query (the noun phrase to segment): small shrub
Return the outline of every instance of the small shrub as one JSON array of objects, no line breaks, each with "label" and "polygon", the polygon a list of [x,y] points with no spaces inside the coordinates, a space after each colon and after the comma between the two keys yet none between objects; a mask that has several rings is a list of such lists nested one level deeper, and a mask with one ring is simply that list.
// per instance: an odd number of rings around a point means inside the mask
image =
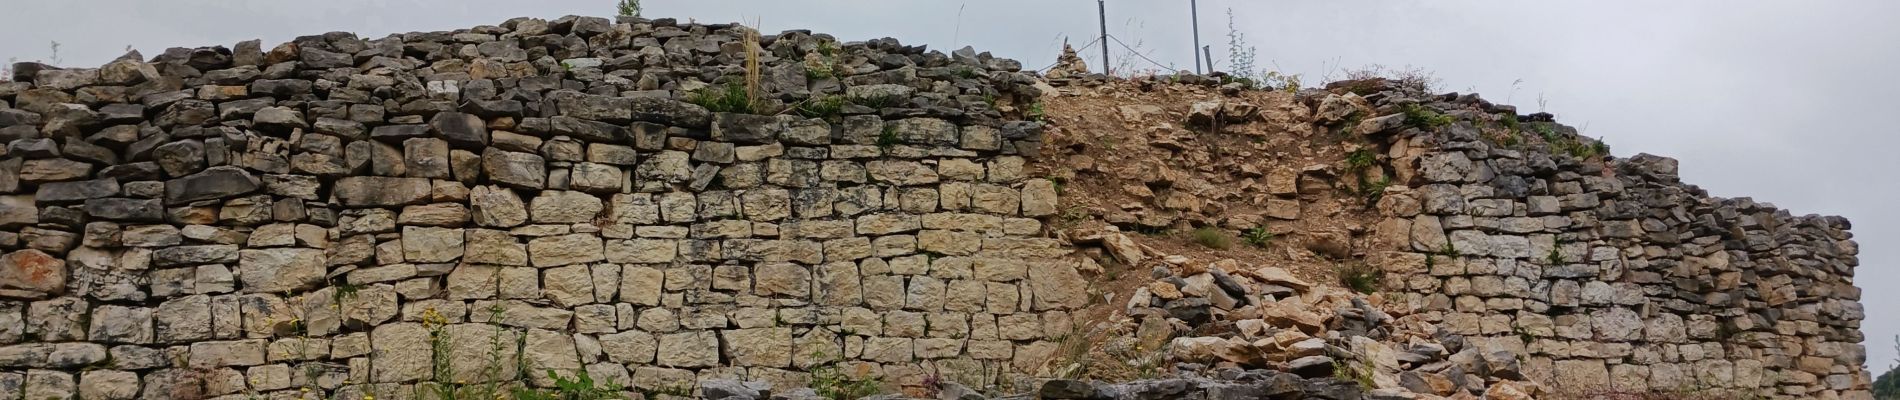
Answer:
[{"label": "small shrub", "polygon": [[640,0],[620,0],[617,5],[618,16],[627,16],[636,17],[640,16],[641,10]]},{"label": "small shrub", "polygon": [[1279,88],[1290,94],[1298,92],[1301,88],[1301,76],[1296,74],[1282,74],[1277,71],[1267,71],[1265,74],[1265,80],[1269,86],[1274,86]]},{"label": "small shrub", "polygon": [[1546,141],[1554,141],[1558,139],[1558,135],[1555,129],[1551,125],[1550,123],[1533,123],[1530,128]]},{"label": "small shrub", "polygon": [[1347,165],[1347,170],[1355,175],[1370,168],[1375,164],[1377,159],[1375,154],[1369,149],[1362,148],[1351,153],[1346,157]]},{"label": "small shrub", "polygon": [[1259,248],[1266,248],[1267,246],[1275,236],[1272,232],[1268,231],[1265,227],[1257,227],[1244,231],[1243,240],[1252,245]]},{"label": "small shrub", "polygon": [[956,68],[954,71],[955,76],[962,79],[975,79],[981,77],[980,73],[973,68],[965,66]]},{"label": "small shrub", "polygon": [[1424,106],[1416,104],[1407,104],[1402,107],[1402,112],[1405,116],[1404,125],[1422,129],[1434,129],[1451,124],[1455,120],[1451,117],[1443,114]]},{"label": "small shrub", "polygon": [[1382,197],[1386,188],[1390,186],[1391,182],[1389,178],[1382,177],[1376,181],[1362,181],[1360,188],[1360,196],[1365,202],[1366,206],[1370,207],[1377,203]]},{"label": "small shrub", "polygon": [[1211,227],[1203,227],[1192,232],[1192,242],[1211,249],[1224,250],[1230,249],[1232,245],[1232,239],[1224,232]]},{"label": "small shrub", "polygon": [[1334,379],[1353,382],[1358,384],[1364,389],[1371,389],[1375,387],[1373,376],[1373,367],[1369,361],[1362,361],[1357,365],[1351,363],[1352,360],[1340,359],[1334,360]]},{"label": "small shrub", "polygon": [[1336,273],[1341,285],[1360,293],[1369,294],[1375,293],[1378,289],[1379,282],[1382,277],[1382,272],[1377,269],[1361,263],[1352,263],[1336,267]]},{"label": "small shrub", "polygon": [[1031,121],[1037,121],[1039,122],[1043,120],[1045,116],[1044,104],[1038,100],[1030,105],[1025,115],[1026,118]]},{"label": "small shrub", "polygon": [[688,96],[687,102],[703,107],[712,112],[718,112],[756,114],[760,107],[752,101],[744,86],[736,83],[719,86],[709,86],[694,92]]},{"label": "small shrub", "polygon": [[880,390],[880,383],[875,379],[860,379],[854,378],[840,371],[834,362],[816,366],[811,369],[811,375],[810,386],[820,397],[832,400],[853,400],[877,394]]}]

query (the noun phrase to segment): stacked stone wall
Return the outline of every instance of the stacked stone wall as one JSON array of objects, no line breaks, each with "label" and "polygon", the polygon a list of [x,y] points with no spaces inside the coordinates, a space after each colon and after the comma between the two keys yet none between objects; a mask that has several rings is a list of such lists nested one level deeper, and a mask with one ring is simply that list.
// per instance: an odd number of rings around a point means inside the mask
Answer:
[{"label": "stacked stone wall", "polygon": [[[473,388],[492,380],[550,387],[549,370],[655,393],[687,388],[709,378],[738,378],[800,388],[818,368],[894,386],[921,386],[930,375],[1039,372],[1087,298],[1070,245],[1047,234],[1039,218],[1055,214],[1056,185],[1024,174],[1024,157],[1037,151],[1040,125],[1005,116],[1013,103],[1036,96],[1017,63],[963,50],[949,55],[881,40],[847,43],[797,30],[749,42],[743,26],[568,17],[365,40],[344,32],[310,36],[266,50],[254,40],[226,48],[173,49],[147,61],[135,53],[95,70],[17,64],[15,82],[0,84],[0,227],[0,399],[291,398],[309,393],[397,398],[443,386]],[[744,81],[747,57],[761,58],[752,113],[715,112],[699,105]]]},{"label": "stacked stone wall", "polygon": [[[1746,198],[1720,199],[1678,179],[1676,160],[1649,155],[1607,160],[1581,148],[1502,146],[1491,134],[1500,131],[1496,118],[1518,118],[1509,108],[1482,104],[1473,97],[1444,96],[1425,103],[1465,121],[1433,131],[1396,128],[1391,153],[1398,180],[1412,186],[1379,204],[1389,218],[1380,228],[1397,246],[1370,255],[1369,261],[1386,268],[1386,285],[1449,332],[1482,339],[1488,347],[1518,354],[1524,376],[1570,393],[1731,390],[1780,398],[1870,398],[1860,322],[1865,316],[1853,278],[1858,252],[1844,217],[1801,216]],[[1525,132],[1547,132],[1553,143],[1593,143],[1542,115],[1524,117]]]}]

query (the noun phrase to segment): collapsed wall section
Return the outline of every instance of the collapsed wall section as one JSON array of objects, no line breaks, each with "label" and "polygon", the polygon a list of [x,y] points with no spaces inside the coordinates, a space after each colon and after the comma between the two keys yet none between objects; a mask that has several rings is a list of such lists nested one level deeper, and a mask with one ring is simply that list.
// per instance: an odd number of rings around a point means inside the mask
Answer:
[{"label": "collapsed wall section", "polygon": [[1359,123],[1359,131],[1387,137],[1395,178],[1410,189],[1387,195],[1378,206],[1389,218],[1377,228],[1388,247],[1368,256],[1388,273],[1384,286],[1448,332],[1483,339],[1486,346],[1520,355],[1522,375],[1565,392],[1730,390],[1784,398],[1871,398],[1859,322],[1866,317],[1852,279],[1858,252],[1845,218],[1795,214],[1747,198],[1719,199],[1679,180],[1675,160],[1645,154],[1625,159],[1608,159],[1570,129],[1550,122],[1547,114],[1524,116],[1521,128],[1515,111],[1466,95],[1405,99],[1401,96],[1370,96],[1394,111],[1403,103],[1416,103],[1464,121],[1433,129],[1420,129],[1417,112],[1396,113]]},{"label": "collapsed wall section", "polygon": [[674,391],[705,379],[731,377],[800,388],[821,367],[899,387],[954,373],[991,376],[1040,370],[1087,296],[1068,243],[1049,237],[1038,218],[1056,213],[1054,183],[1024,174],[1024,158],[1039,148],[1040,124],[1015,120],[1012,104],[1036,95],[1018,64],[965,50],[949,55],[881,40],[847,43],[797,30],[756,39],[740,26],[570,17],[364,40],[343,32],[304,37],[265,51],[255,40],[225,48],[171,49],[148,61],[134,53],[98,69],[62,69],[27,63],[16,66],[15,82],[0,84],[0,228],[0,398],[173,399],[318,391],[345,398],[521,380],[542,388],[576,372],[643,391]]}]

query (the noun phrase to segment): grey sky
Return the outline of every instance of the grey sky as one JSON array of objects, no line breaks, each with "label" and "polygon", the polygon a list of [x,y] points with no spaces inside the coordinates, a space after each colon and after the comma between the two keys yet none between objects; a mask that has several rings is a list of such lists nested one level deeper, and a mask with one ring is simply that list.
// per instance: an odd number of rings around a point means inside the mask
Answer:
[{"label": "grey sky", "polygon": [[[1900,1],[1800,1],[1433,1],[1429,2],[1201,0],[1203,41],[1225,62],[1228,7],[1259,53],[1259,64],[1303,75],[1310,86],[1339,69],[1373,64],[1416,66],[1437,74],[1445,90],[1474,91],[1532,112],[1542,107],[1588,135],[1604,137],[1618,156],[1646,152],[1679,158],[1684,179],[1724,196],[1747,196],[1801,213],[1846,215],[1854,222],[1863,261],[1856,282],[1865,290],[1870,371],[1879,373],[1895,362],[1894,336],[1900,333],[1900,293],[1887,285],[1900,279],[1900,252],[1887,246],[1900,239],[1900,212],[1887,202],[1900,197],[1900,186],[1884,173],[1899,172],[1900,133],[1888,119],[1900,114],[1900,81],[1892,77],[1900,52]],[[97,66],[132,46],[150,56],[172,46],[230,45],[245,39],[264,38],[266,48],[299,35],[348,30],[372,38],[395,32],[453,29],[500,22],[514,16],[608,15],[614,0],[327,0],[321,1],[71,0],[11,2],[0,16],[0,57],[48,59],[50,41],[60,41],[59,57],[66,65]],[[944,49],[969,45],[1040,68],[1051,63],[1064,36],[1080,46],[1097,32],[1094,0],[849,1],[845,0],[646,0],[646,15],[716,22],[760,19],[766,32],[803,27],[853,41],[887,36]],[[1146,50],[1151,58],[1192,70],[1186,1],[1110,0],[1109,33]],[[1099,49],[1085,53],[1092,67],[1100,68]]]}]

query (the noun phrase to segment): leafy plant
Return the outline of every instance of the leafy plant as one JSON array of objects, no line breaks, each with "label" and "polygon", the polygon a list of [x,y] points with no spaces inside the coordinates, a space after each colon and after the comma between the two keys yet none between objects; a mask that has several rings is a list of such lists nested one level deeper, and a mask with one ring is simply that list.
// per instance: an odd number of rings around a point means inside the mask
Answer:
[{"label": "leafy plant", "polygon": [[828,40],[819,40],[815,47],[815,51],[824,56],[829,57],[835,57],[837,54],[839,49],[836,43]]},{"label": "leafy plant", "polygon": [[975,79],[982,76],[973,68],[965,66],[954,68],[955,76],[962,79]]},{"label": "leafy plant", "polygon": [[1382,271],[1362,263],[1342,264],[1334,269],[1341,285],[1360,293],[1369,294],[1375,293],[1378,289],[1379,282],[1383,276]]},{"label": "leafy plant", "polygon": [[564,378],[551,369],[546,371],[547,376],[555,381],[555,388],[542,390],[524,388],[515,390],[515,396],[517,400],[604,400],[621,398],[619,392],[624,389],[615,383],[609,382],[596,383],[585,369],[577,370],[573,379]]},{"label": "leafy plant", "polygon": [[1265,249],[1276,235],[1264,227],[1255,227],[1244,232],[1242,238],[1246,242],[1256,247]]},{"label": "leafy plant", "polygon": [[[821,397],[832,400],[853,400],[877,394],[880,390],[881,383],[876,378],[855,378],[839,370],[837,366],[838,361],[834,359],[815,366],[810,369],[811,376],[810,387]],[[814,358],[825,359],[831,358],[821,352],[813,352]]]},{"label": "leafy plant", "polygon": [[1026,118],[1031,121],[1042,121],[1045,116],[1045,111],[1043,103],[1039,101],[1031,103],[1025,115]]},{"label": "leafy plant", "polygon": [[1546,260],[1549,265],[1555,265],[1562,264],[1564,260],[1559,247],[1553,246],[1547,256]]},{"label": "leafy plant", "polygon": [[1244,32],[1237,28],[1235,12],[1230,7],[1227,11],[1229,31],[1227,35],[1229,41],[1227,75],[1223,80],[1222,84],[1238,83],[1247,89],[1270,88],[1279,88],[1290,93],[1297,92],[1301,87],[1301,76],[1297,74],[1287,74],[1263,68],[1257,63],[1257,48],[1249,43]]},{"label": "leafy plant", "polygon": [[1349,153],[1346,159],[1347,163],[1347,170],[1352,173],[1357,174],[1370,168],[1376,163],[1376,155],[1369,149],[1362,148],[1351,153]]},{"label": "leafy plant", "polygon": [[1191,233],[1191,240],[1195,243],[1208,248],[1220,250],[1226,250],[1232,248],[1232,238],[1228,236],[1225,232],[1211,227],[1203,227],[1197,229]]},{"label": "leafy plant", "polygon": [[1448,125],[1454,121],[1452,117],[1443,114],[1424,106],[1416,104],[1405,104],[1401,109],[1405,117],[1404,122],[1405,125],[1422,129],[1433,129]]},{"label": "leafy plant", "polygon": [[1382,177],[1375,181],[1368,181],[1362,178],[1360,188],[1360,196],[1368,207],[1376,204],[1382,197],[1386,189],[1391,183],[1390,178]]},{"label": "leafy plant", "polygon": [[1229,40],[1228,66],[1227,70],[1228,74],[1245,81],[1244,85],[1251,87],[1259,80],[1254,78],[1258,75],[1256,63],[1257,49],[1249,44],[1244,33],[1238,29],[1233,9],[1229,8],[1227,11],[1229,31],[1227,35]]},{"label": "leafy plant", "polygon": [[1383,195],[1385,189],[1391,184],[1390,179],[1380,174],[1378,181],[1367,179],[1367,171],[1377,167],[1377,155],[1370,149],[1362,148],[1348,154],[1346,161],[1346,170],[1357,181],[1356,195],[1365,201],[1365,206],[1369,207],[1376,203]]},{"label": "leafy plant", "polygon": [[[1876,378],[1873,383],[1872,390],[1876,399],[1887,399],[1900,398],[1900,366],[1893,366]],[[1896,336],[1896,350],[1900,350],[1900,336]]]}]

